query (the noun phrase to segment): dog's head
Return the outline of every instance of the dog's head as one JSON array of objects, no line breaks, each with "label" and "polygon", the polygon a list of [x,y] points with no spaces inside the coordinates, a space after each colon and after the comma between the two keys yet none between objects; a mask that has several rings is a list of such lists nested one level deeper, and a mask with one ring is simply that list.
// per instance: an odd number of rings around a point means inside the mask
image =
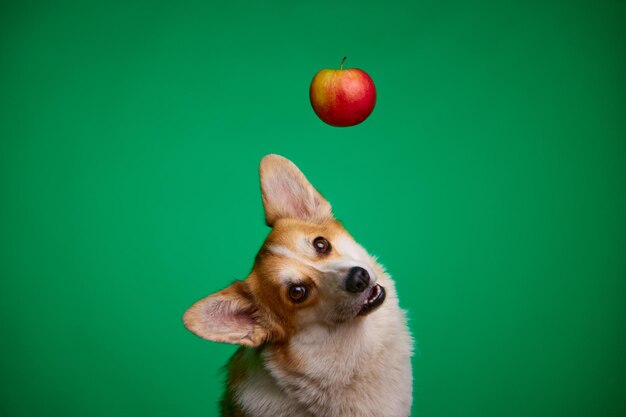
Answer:
[{"label": "dog's head", "polygon": [[251,274],[243,281],[237,281],[228,287],[193,304],[183,317],[186,327],[199,336],[210,340],[256,347],[266,342],[283,342],[300,329],[313,325],[332,326],[352,320],[358,320],[377,309],[385,300],[385,289],[376,282],[385,273],[374,259],[359,245],[333,216],[330,205],[292,162],[278,155],[268,155],[261,161],[260,170],[261,188],[266,221],[272,229],[257,256]]}]

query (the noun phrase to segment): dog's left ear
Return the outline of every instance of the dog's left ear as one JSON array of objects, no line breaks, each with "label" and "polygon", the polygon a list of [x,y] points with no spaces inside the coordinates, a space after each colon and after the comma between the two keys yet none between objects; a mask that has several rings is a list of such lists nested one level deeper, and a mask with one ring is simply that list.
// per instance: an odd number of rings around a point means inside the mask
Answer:
[{"label": "dog's left ear", "polygon": [[278,155],[270,154],[263,158],[260,165],[260,172],[261,188],[267,226],[273,226],[276,220],[283,218],[293,218],[318,223],[333,219],[331,206],[309,182],[299,169],[290,160]]},{"label": "dog's left ear", "polygon": [[185,327],[198,336],[211,341],[235,344],[252,347],[258,346],[267,340],[269,331],[260,322],[257,315],[257,308],[245,281],[237,281],[228,287],[196,302],[185,312],[183,319]]}]

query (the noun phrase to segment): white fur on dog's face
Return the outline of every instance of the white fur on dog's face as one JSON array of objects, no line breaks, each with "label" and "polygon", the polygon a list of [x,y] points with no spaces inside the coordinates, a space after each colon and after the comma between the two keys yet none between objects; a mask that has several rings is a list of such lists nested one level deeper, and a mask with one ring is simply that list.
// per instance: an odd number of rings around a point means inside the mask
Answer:
[{"label": "white fur on dog's face", "polygon": [[[322,234],[328,230],[319,230],[319,235],[329,241],[331,248],[328,254],[320,255],[314,250],[313,241],[318,236],[310,231],[292,234],[280,243],[271,243],[273,239],[268,239],[269,243],[266,246],[268,257],[273,262],[280,261],[276,272],[283,291],[287,292],[291,285],[301,284],[307,288],[308,297],[315,297],[317,301],[314,305],[296,310],[296,323],[299,327],[313,323],[331,325],[347,321],[356,317],[367,298],[369,290],[356,294],[348,292],[345,288],[345,280],[351,268],[360,267],[366,270],[370,277],[369,289],[377,283],[377,276],[373,258],[343,229],[333,228],[332,237]],[[309,225],[311,229],[316,225]]]}]

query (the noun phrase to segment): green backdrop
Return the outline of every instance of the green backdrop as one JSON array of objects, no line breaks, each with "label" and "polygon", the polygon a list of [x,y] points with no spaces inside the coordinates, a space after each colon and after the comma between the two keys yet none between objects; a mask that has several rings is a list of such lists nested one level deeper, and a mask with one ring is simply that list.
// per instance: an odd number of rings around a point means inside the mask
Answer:
[{"label": "green backdrop", "polygon": [[[622,1],[570,2],[350,2],[47,2],[3,2],[0,8],[0,320],[0,415],[5,416],[215,416],[222,383],[220,369],[235,347],[206,342],[185,331],[180,316],[193,301],[247,275],[254,256],[269,229],[264,225],[257,173],[258,161],[269,152],[292,158],[332,203],[337,215],[364,246],[377,255],[394,276],[420,350],[414,358],[414,416],[626,416],[626,76],[626,3]],[[317,119],[308,102],[308,84],[318,69],[337,66],[345,54],[348,66],[367,70],[378,87],[378,104],[370,118],[354,128],[331,128]]]}]

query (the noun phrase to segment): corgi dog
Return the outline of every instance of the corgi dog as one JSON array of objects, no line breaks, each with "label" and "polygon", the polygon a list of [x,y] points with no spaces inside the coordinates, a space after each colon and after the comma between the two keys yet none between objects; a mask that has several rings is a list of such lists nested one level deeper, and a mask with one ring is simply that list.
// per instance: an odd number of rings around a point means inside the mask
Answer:
[{"label": "corgi dog", "polygon": [[391,278],[380,264],[360,246],[334,217],[330,205],[292,162],[278,155],[268,155],[261,160],[260,179],[266,223],[272,228],[255,259],[253,268],[247,277],[193,304],[183,315],[184,326],[196,335],[211,341],[241,345],[227,365],[227,386],[221,404],[221,415],[225,417],[406,417],[410,415],[412,400],[412,339]]}]

